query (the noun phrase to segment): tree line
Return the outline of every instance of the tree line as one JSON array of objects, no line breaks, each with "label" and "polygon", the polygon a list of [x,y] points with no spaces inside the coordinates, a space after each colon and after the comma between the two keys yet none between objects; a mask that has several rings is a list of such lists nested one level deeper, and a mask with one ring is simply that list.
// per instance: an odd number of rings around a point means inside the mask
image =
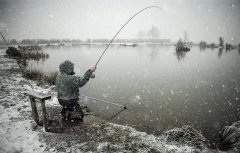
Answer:
[{"label": "tree line", "polygon": [[[12,40],[7,40],[7,43],[11,45],[29,44],[46,44],[61,43],[79,43],[83,41],[79,39],[27,39],[19,40],[19,41],[15,39],[10,39]],[[6,45],[4,41],[0,41],[0,45]]]}]

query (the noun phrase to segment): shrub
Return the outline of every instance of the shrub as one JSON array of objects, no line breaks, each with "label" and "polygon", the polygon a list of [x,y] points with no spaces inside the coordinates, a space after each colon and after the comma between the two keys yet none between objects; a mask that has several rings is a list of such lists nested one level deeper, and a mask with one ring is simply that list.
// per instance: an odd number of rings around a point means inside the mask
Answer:
[{"label": "shrub", "polygon": [[43,53],[43,51],[41,51],[41,47],[37,46],[18,46],[18,48],[12,47],[8,47],[7,51],[6,49],[6,54],[13,57],[17,57],[25,59],[32,59],[37,60],[41,59],[45,60],[45,59],[49,58],[49,54]]},{"label": "shrub", "polygon": [[17,48],[13,47],[8,47],[7,51],[6,49],[6,54],[13,57],[21,57],[21,53]]}]

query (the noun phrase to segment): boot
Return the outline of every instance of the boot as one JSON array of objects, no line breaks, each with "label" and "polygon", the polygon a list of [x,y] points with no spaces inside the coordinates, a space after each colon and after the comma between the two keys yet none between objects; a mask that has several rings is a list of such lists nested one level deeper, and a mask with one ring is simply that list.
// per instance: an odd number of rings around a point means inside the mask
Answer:
[{"label": "boot", "polygon": [[84,115],[82,109],[79,107],[75,107],[74,111],[72,113],[72,120],[74,120],[76,122],[83,122],[83,119]]},{"label": "boot", "polygon": [[66,107],[63,107],[61,113],[62,119],[65,120],[67,119],[66,112],[67,114]]},{"label": "boot", "polygon": [[66,111],[66,116],[68,121],[71,121],[72,119],[72,112],[68,111]]}]

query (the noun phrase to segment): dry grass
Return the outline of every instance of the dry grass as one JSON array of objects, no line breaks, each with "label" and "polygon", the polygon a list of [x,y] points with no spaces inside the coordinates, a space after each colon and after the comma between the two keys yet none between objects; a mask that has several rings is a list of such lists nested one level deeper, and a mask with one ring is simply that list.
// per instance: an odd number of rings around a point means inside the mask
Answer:
[{"label": "dry grass", "polygon": [[23,77],[30,80],[34,80],[39,82],[40,83],[46,83],[50,85],[55,85],[55,81],[58,74],[57,70],[56,72],[49,72],[51,73],[44,74],[41,72],[37,70],[28,70],[23,73]]},{"label": "dry grass", "polygon": [[51,85],[55,85],[55,81],[58,74],[58,73],[56,70],[55,72],[51,72],[46,75],[44,75],[43,80],[49,84]]},{"label": "dry grass", "polygon": [[21,58],[28,59],[33,59],[37,60],[42,59],[48,59],[49,58],[49,54],[43,53],[43,51],[39,51],[33,50],[35,51],[22,51],[21,54]]},{"label": "dry grass", "polygon": [[8,47],[7,51],[6,49],[6,54],[13,57],[18,57],[23,59],[27,59],[40,60],[40,59],[45,60],[49,58],[49,54],[45,53],[43,53],[42,49],[41,51],[41,47],[37,46],[18,46],[18,48],[12,47]]}]

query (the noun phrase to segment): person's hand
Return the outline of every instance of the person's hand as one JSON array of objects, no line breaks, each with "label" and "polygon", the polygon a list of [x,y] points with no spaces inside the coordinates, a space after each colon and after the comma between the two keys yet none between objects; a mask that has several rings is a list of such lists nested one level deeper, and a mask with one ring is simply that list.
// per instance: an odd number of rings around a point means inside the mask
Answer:
[{"label": "person's hand", "polygon": [[93,66],[90,70],[93,72],[95,72],[96,68],[96,66]]}]

